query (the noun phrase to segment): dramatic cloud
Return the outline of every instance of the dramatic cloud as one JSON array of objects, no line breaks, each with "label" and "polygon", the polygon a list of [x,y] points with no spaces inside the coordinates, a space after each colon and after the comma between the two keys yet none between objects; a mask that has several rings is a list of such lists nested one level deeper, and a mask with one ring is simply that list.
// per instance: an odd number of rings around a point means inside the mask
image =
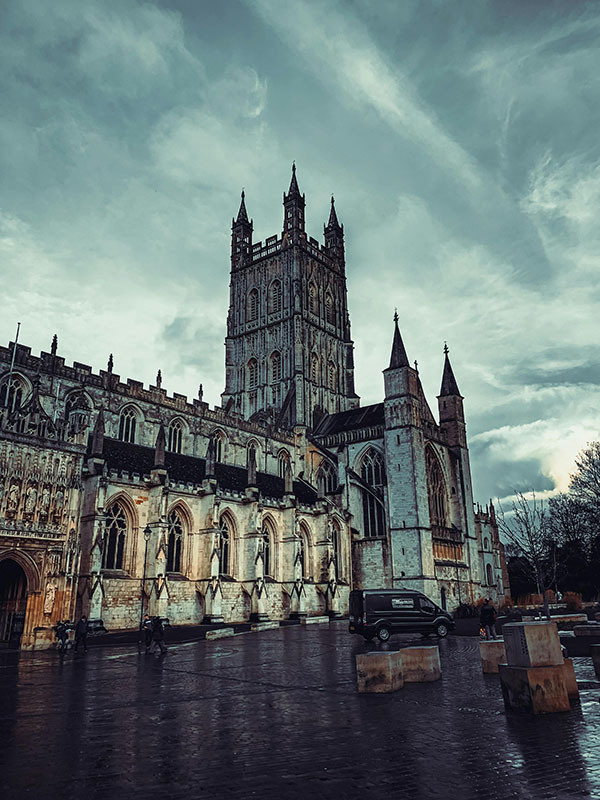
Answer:
[{"label": "dramatic cloud", "polygon": [[350,310],[356,350],[357,388],[365,404],[381,400],[396,305],[409,358],[415,359],[434,412],[441,377],[443,341],[447,339],[466,409],[476,496],[483,500],[531,488],[544,495],[566,486],[577,450],[600,435],[600,359],[598,348],[600,173],[598,54],[599,8],[591,3],[429,2],[297,0],[282,11],[276,0],[234,0],[222,7],[206,1],[78,0],[6,0],[0,32],[0,90],[5,101],[0,123],[0,274],[3,289],[0,334],[7,343],[21,320],[21,340],[36,350],[47,349],[56,330],[64,358],[103,367],[111,351],[119,374],[152,383],[160,367],[165,388],[195,397],[201,382],[208,402],[218,403],[224,380],[224,339],[228,298],[229,228],[243,186],[258,240],[282,230],[281,193],[287,186],[291,161],[296,159],[301,190],[307,194],[307,232],[319,237],[332,191],[346,234]]}]

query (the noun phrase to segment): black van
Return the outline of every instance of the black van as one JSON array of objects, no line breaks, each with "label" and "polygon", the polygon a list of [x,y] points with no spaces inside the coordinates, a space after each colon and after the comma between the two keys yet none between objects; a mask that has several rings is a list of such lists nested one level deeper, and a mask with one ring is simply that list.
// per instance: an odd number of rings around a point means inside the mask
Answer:
[{"label": "black van", "polygon": [[452,616],[420,592],[415,590],[393,589],[375,589],[371,590],[353,590],[350,594],[349,621],[349,632],[362,635],[368,642],[376,636],[384,643],[393,633],[420,633],[424,635],[434,633],[439,637],[445,637],[455,626]]}]

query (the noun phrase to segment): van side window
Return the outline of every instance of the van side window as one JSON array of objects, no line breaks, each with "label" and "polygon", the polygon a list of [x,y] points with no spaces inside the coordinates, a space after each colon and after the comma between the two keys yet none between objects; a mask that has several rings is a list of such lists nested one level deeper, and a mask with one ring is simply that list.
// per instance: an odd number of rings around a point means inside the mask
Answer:
[{"label": "van side window", "polygon": [[420,609],[427,613],[434,614],[436,609],[432,602],[425,598],[421,597],[419,600]]},{"label": "van side window", "polygon": [[378,612],[391,610],[391,605],[390,601],[391,599],[389,595],[373,595],[371,598],[371,603],[370,603],[372,610]]}]

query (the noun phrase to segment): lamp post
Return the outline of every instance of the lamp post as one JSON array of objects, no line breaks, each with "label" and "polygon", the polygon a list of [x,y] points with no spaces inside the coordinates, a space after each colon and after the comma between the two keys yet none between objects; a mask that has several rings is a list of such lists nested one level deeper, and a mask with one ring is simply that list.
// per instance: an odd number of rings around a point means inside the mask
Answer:
[{"label": "lamp post", "polygon": [[140,641],[141,639],[144,611],[144,588],[146,576],[146,569],[147,557],[148,543],[151,536],[151,528],[147,524],[143,532],[145,543],[144,557],[142,582],[141,587],[140,610],[140,623],[139,627],[140,633]]}]

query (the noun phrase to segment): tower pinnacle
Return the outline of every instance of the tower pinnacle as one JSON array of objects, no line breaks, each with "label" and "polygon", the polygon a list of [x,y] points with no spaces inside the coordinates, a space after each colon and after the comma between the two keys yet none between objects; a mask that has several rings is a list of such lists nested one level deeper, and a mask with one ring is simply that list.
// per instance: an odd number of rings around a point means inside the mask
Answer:
[{"label": "tower pinnacle", "polygon": [[449,359],[449,349],[446,342],[444,342],[444,353],[445,357],[442,381],[440,392],[440,397],[455,396],[461,396]]},{"label": "tower pinnacle", "polygon": [[405,348],[401,336],[398,325],[398,314],[396,309],[394,316],[394,334],[389,369],[406,367],[410,365],[409,364]]}]

